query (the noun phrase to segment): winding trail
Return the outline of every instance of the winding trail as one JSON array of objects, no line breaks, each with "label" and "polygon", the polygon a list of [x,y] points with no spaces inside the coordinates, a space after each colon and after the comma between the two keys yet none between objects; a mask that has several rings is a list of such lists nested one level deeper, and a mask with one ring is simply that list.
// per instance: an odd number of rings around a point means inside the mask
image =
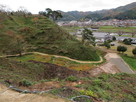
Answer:
[{"label": "winding trail", "polygon": [[[87,64],[96,63],[94,64],[98,63],[102,63],[103,61],[103,59],[100,55],[100,60],[98,61],[82,61],[70,58],[65,56],[53,55],[43,53],[39,52],[25,52],[27,53],[22,53],[22,55],[31,54],[36,54],[46,56],[53,56],[57,58],[62,58],[72,61],[83,64],[85,64],[85,63]],[[1,57],[8,57],[19,56],[19,54],[15,54],[17,55],[10,55],[0,56]]]},{"label": "winding trail", "polygon": [[70,58],[65,56],[53,55],[46,54],[38,52],[31,52],[34,54],[44,55],[53,56],[57,58],[62,58],[72,61],[79,63],[99,63],[103,62],[103,58],[101,57],[100,56],[100,61],[82,61]]},{"label": "winding trail", "polygon": [[[127,63],[125,63],[125,61],[116,53],[112,52],[108,52],[105,56],[105,58],[107,62],[103,64],[97,68],[92,71],[92,74],[98,73],[97,74],[101,72],[109,73],[113,74],[121,72],[123,73],[134,74],[136,73],[131,69]],[[79,63],[89,64],[94,63],[102,63],[103,61],[103,59],[100,55],[100,61],[82,61],[70,58],[65,56],[53,55],[43,53],[39,52],[25,52],[27,53],[22,53],[22,55],[31,54],[36,54],[46,56],[53,56],[57,58],[62,58],[72,61]],[[10,55],[0,56],[1,57],[8,57],[19,56],[19,54],[15,54],[17,55]]]}]

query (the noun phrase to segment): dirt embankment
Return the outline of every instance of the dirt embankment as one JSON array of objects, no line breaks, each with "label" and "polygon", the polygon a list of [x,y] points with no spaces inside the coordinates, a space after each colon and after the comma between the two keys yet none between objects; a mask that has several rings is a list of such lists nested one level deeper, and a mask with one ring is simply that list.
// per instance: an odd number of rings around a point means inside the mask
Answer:
[{"label": "dirt embankment", "polygon": [[30,62],[39,64],[43,64],[45,66],[44,71],[43,78],[48,79],[55,79],[53,78],[63,79],[67,78],[69,76],[74,76],[78,77],[89,76],[89,73],[86,71],[77,71],[69,69],[65,67],[63,67],[53,64],[41,62],[35,61],[28,61]]},{"label": "dirt embankment", "polygon": [[24,94],[13,91],[4,86],[0,84],[0,102],[70,102],[70,101],[56,97],[48,94],[43,94],[39,95],[35,94]]}]

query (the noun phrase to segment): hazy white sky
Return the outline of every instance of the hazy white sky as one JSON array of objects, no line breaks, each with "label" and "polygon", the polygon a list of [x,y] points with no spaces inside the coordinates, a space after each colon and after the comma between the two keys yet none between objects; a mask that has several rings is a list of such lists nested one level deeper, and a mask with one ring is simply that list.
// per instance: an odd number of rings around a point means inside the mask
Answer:
[{"label": "hazy white sky", "polygon": [[39,13],[37,12],[45,10],[45,8],[50,8],[54,10],[70,11],[74,10],[83,11],[93,11],[97,10],[106,9],[114,8],[120,6],[121,6],[134,2],[136,2],[136,0],[0,0],[0,4],[8,5],[12,10],[16,10],[21,6],[25,7],[29,11],[33,13]]}]

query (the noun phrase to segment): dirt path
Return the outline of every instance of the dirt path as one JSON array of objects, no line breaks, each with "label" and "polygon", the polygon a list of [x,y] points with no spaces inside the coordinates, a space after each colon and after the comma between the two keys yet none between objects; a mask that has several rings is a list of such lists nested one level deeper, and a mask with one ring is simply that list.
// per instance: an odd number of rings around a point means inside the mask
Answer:
[{"label": "dirt path", "polygon": [[34,54],[45,55],[53,56],[58,58],[62,58],[72,61],[80,63],[99,63],[103,62],[103,58],[101,57],[100,56],[100,61],[81,61],[70,58],[65,56],[53,55],[46,54],[38,52],[33,52]]},{"label": "dirt path", "polygon": [[134,74],[134,72],[123,60],[119,55],[116,54],[118,53],[107,53],[105,56],[106,61],[107,62],[102,65],[98,66],[99,67],[92,69],[94,70],[90,71],[91,75],[95,76],[100,74],[101,73],[108,73],[113,74],[121,72],[130,74]]},{"label": "dirt path", "polygon": [[0,84],[0,102],[70,102],[72,101],[65,100],[54,96],[48,95],[47,94],[43,96],[44,95],[29,94],[22,94],[11,90],[7,89],[8,88]]},{"label": "dirt path", "polygon": [[[45,56],[43,55],[53,56],[58,58],[62,58],[72,61],[79,63],[84,63],[82,64],[86,63],[88,64],[95,63],[99,63],[103,62],[103,59],[100,55],[100,61],[82,61],[70,58],[65,56],[53,55],[43,53],[37,52],[28,52],[26,53],[22,53],[22,55],[29,54],[37,54],[41,55]],[[19,56],[19,54],[15,54],[17,55],[10,55],[0,56],[1,57],[8,57],[15,56]]]}]

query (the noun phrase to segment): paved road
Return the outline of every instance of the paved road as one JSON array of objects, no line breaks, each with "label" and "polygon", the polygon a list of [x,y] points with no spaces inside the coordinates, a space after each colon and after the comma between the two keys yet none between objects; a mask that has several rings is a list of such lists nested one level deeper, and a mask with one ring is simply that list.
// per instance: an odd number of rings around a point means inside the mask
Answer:
[{"label": "paved road", "polygon": [[125,73],[134,74],[135,72],[130,68],[128,64],[126,64],[122,58],[118,55],[115,53],[110,53],[108,54],[107,54],[106,58],[107,58],[109,62],[116,66],[116,69],[117,67],[120,71],[121,72]]}]

